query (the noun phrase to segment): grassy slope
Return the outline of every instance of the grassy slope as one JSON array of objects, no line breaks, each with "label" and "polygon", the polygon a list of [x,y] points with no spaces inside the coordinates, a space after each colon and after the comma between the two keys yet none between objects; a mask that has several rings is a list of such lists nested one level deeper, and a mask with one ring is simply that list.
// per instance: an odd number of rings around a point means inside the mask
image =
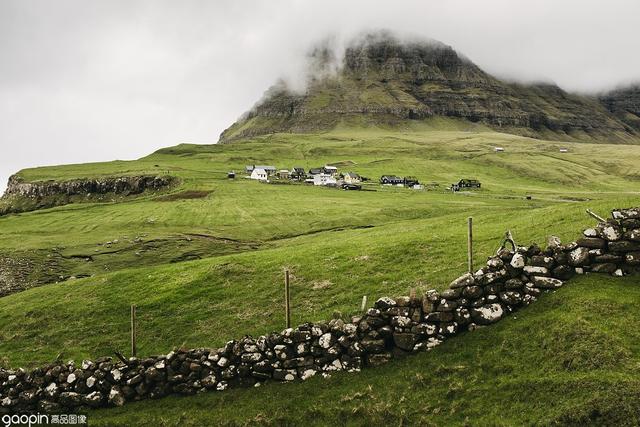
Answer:
[{"label": "grassy slope", "polygon": [[97,411],[89,414],[92,425],[190,426],[211,425],[439,425],[509,426],[514,425],[637,425],[640,421],[640,382],[636,374],[640,364],[640,322],[634,308],[640,298],[640,289],[632,278],[616,279],[591,276],[577,280],[559,291],[546,295],[537,303],[494,326],[454,338],[432,351],[395,361],[383,367],[367,369],[359,373],[334,374],[330,379],[314,378],[304,383],[288,384],[270,384],[257,389],[236,389],[186,398],[174,397],[163,400],[161,405],[153,401],[139,402],[123,408]]},{"label": "grassy slope", "polygon": [[[511,228],[519,242],[542,241],[552,232],[567,240],[577,237],[577,231],[593,222],[582,213],[587,206],[603,213],[613,207],[639,204],[640,147],[545,142],[486,132],[470,133],[457,131],[401,132],[343,130],[329,135],[279,135],[226,146],[176,146],[137,161],[26,170],[21,173],[26,179],[69,178],[166,169],[182,178],[185,186],[174,191],[211,190],[206,198],[160,202],[149,196],[123,203],[80,204],[0,218],[0,251],[24,250],[45,256],[55,247],[66,256],[92,253],[96,260],[67,266],[96,276],[37,288],[0,299],[0,354],[10,366],[28,366],[50,360],[62,350],[65,358],[92,357],[127,348],[129,303],[139,304],[140,354],[162,353],[174,346],[217,346],[229,338],[281,329],[284,320],[280,309],[282,267],[291,267],[294,321],[326,319],[335,311],[354,314],[362,296],[404,295],[410,287],[441,288],[465,268],[465,217],[475,216],[477,263],[493,252],[506,228]],[[538,378],[538,401],[548,386],[553,386],[555,371],[537,370],[530,360],[520,386],[499,373],[501,356],[493,353],[498,342],[511,348],[513,360],[542,359],[546,353],[524,352],[547,338],[535,335],[526,347],[491,334],[516,334],[501,326],[453,342],[429,354],[381,369],[395,379],[383,394],[365,391],[371,380],[383,384],[377,373],[363,373],[362,380],[338,375],[326,385],[336,385],[342,394],[374,393],[380,410],[356,410],[362,420],[376,421],[414,406],[408,392],[417,371],[427,379],[419,394],[422,403],[440,399],[430,410],[440,407],[439,422],[461,420],[446,402],[450,399],[446,388],[468,376],[477,361],[466,351],[459,353],[463,341],[489,335],[476,354],[489,356],[494,370],[477,376],[477,389],[471,394],[454,390],[451,400],[480,402],[487,398],[482,388],[504,382],[508,384],[486,404],[488,416],[501,408],[500,400],[515,401],[510,415],[526,423],[518,409],[527,379]],[[453,182],[464,176],[479,177],[486,189],[472,195],[370,187],[378,191],[349,192],[293,185],[266,185],[241,179],[228,182],[225,171],[254,163],[309,167],[340,161],[354,162],[350,169],[374,178],[384,173],[415,175],[423,181]],[[190,400],[171,399],[172,415],[161,415],[153,402],[99,414],[122,421],[133,413],[164,418],[169,426],[184,418],[175,407],[208,408],[218,398],[221,405],[244,396],[232,411],[238,422],[263,414],[272,422],[286,416],[267,386],[251,399],[244,390]],[[564,412],[572,400],[567,398],[558,404],[565,409],[543,416],[543,408],[573,382],[583,381],[581,372],[562,372],[561,384],[531,411],[531,420],[543,421]],[[325,402],[334,393],[314,382],[277,389]],[[303,400],[286,421],[296,421],[331,412]],[[557,340],[572,340],[571,329],[580,316],[558,314]],[[468,369],[435,375],[440,386],[432,389],[433,369],[453,357]],[[135,254],[135,236],[169,243]],[[394,390],[404,390],[408,399],[385,409],[380,401]],[[183,263],[169,263],[170,258],[190,251],[215,257]],[[234,242],[210,238],[187,240],[189,232],[238,240]],[[612,338],[631,345],[626,332],[610,329]],[[591,400],[594,388],[577,393],[576,402]],[[629,313],[617,308],[613,319],[632,322]],[[363,405],[360,397],[337,405],[340,409]],[[623,379],[626,371],[603,365],[603,370]],[[631,288],[622,286],[620,298],[634,299]],[[498,155],[491,152],[494,145],[506,146],[508,152]],[[108,249],[97,244],[114,239],[122,241]],[[550,302],[536,309],[541,323]],[[533,324],[521,324],[538,334],[548,333]],[[588,368],[585,373],[593,382],[599,371]],[[202,422],[210,416],[202,408],[196,418]],[[594,279],[585,279],[579,287],[593,287]],[[558,154],[559,146],[569,146],[571,153]],[[342,418],[352,410],[335,409]],[[512,375],[515,369],[507,366],[503,372]],[[242,412],[237,405],[256,409]],[[531,201],[524,200],[525,193],[534,195]],[[107,254],[125,246],[129,250]],[[612,402],[607,394],[602,405]]]}]

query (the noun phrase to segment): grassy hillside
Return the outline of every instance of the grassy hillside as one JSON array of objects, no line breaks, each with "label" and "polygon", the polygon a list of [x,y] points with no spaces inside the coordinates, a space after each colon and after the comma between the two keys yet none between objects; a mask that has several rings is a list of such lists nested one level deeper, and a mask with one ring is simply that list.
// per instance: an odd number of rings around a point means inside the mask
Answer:
[{"label": "grassy hillside", "polygon": [[[329,134],[268,136],[222,146],[178,145],[136,161],[30,169],[19,173],[26,180],[63,179],[167,171],[183,181],[171,194],[141,196],[119,203],[81,203],[0,218],[0,258],[25,260],[29,274],[60,281],[59,276],[90,276],[50,284],[0,298],[0,355],[5,366],[32,366],[52,360],[58,353],[76,360],[128,349],[129,304],[138,304],[140,354],[164,353],[176,346],[217,346],[230,338],[282,329],[285,318],[281,309],[283,268],[292,269],[293,322],[330,318],[335,313],[356,314],[362,296],[405,295],[409,288],[442,288],[466,268],[466,217],[474,216],[477,265],[495,250],[505,229],[511,229],[518,243],[542,242],[552,232],[567,240],[577,238],[579,230],[594,222],[583,211],[589,207],[604,215],[613,207],[640,205],[640,146],[548,142],[495,133],[452,130],[360,131],[346,128]],[[103,425],[129,424],[129,416],[156,425],[177,425],[193,419],[192,426],[215,421],[282,423],[319,422],[325,418],[341,424],[350,413],[355,424],[393,422],[463,423],[466,417],[477,421],[469,424],[588,422],[588,408],[596,407],[603,417],[628,417],[638,405],[632,370],[638,365],[636,323],[630,303],[638,298],[632,279],[614,281],[590,275],[500,325],[454,339],[435,351],[355,376],[341,373],[330,380],[288,386],[268,385],[258,389],[147,403],[92,414]],[[382,174],[416,175],[423,182],[440,182],[441,190],[418,191],[368,184],[367,191],[351,192],[300,185],[267,185],[244,179],[228,180],[225,172],[253,164],[308,168],[333,163],[376,180]],[[453,194],[441,188],[466,176],[481,179],[482,191]],[[493,146],[505,146],[505,153],[493,153]],[[211,406],[221,418],[211,421]],[[565,368],[565,357],[577,359]],[[285,411],[284,401],[297,401]]]},{"label": "grassy hillside", "polygon": [[640,321],[634,309],[640,297],[640,289],[633,279],[586,277],[572,282],[557,292],[545,295],[539,302],[494,326],[465,334],[448,341],[433,351],[397,360],[383,367],[366,369],[359,373],[339,373],[327,379],[315,377],[303,383],[265,385],[257,389],[237,389],[185,398],[179,397],[136,403],[120,408],[89,412],[90,423],[97,426],[126,425],[154,426],[245,425],[422,425],[433,426],[456,425],[491,426],[536,425],[638,425],[640,421],[640,397],[637,370],[640,364]]}]

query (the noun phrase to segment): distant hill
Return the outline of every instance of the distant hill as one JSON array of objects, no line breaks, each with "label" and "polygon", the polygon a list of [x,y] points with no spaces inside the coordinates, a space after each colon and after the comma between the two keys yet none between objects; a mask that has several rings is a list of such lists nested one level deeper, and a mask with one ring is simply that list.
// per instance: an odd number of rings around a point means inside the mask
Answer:
[{"label": "distant hill", "polygon": [[610,112],[595,98],[571,94],[552,84],[538,84],[528,85],[505,82],[488,74],[451,47],[435,41],[403,41],[385,32],[378,32],[353,40],[339,57],[329,48],[322,46],[314,48],[308,57],[312,70],[306,90],[300,93],[292,90],[282,80],[270,88],[259,102],[239,120],[221,134],[220,142],[229,142],[236,139],[280,132],[313,132],[330,130],[339,125],[372,126],[401,126],[411,122],[423,121],[433,117],[447,117],[484,125],[503,132],[550,139],[626,141],[637,138],[640,132],[638,127],[630,126],[625,118]]}]

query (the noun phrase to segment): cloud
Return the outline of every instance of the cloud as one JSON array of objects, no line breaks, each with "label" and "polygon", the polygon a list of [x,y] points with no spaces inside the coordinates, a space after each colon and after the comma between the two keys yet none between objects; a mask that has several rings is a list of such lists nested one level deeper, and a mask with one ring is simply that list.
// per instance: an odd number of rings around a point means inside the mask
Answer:
[{"label": "cloud", "polygon": [[221,132],[259,99],[266,89],[282,76],[295,83],[305,72],[305,56],[313,44],[328,39],[337,47],[364,30],[383,28],[445,42],[492,74],[516,80],[550,80],[571,91],[595,92],[640,78],[640,39],[635,21],[640,14],[640,2],[630,0],[593,1],[453,0],[445,2],[414,0],[387,2],[325,0],[321,2],[294,0],[217,1],[125,0],[96,1],[64,0],[49,2],[34,0],[3,0],[0,9],[0,189],[10,173],[29,166],[140,157],[156,149],[182,142],[213,143]]}]

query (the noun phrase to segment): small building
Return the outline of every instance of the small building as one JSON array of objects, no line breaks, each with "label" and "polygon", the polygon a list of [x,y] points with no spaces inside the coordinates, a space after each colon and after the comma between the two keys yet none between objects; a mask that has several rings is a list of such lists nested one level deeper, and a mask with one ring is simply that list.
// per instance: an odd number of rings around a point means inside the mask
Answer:
[{"label": "small building", "polygon": [[265,169],[261,168],[254,168],[250,176],[251,179],[262,181],[268,181],[269,175],[267,171]]},{"label": "small building", "polygon": [[358,184],[361,182],[361,178],[358,174],[351,172],[349,172],[345,174],[344,173],[343,178],[344,182],[348,184]]},{"label": "small building", "polygon": [[451,190],[454,191],[458,191],[464,189],[477,189],[481,188],[481,183],[476,179],[461,179],[458,183],[454,184],[451,185]]},{"label": "small building", "polygon": [[279,179],[289,179],[290,175],[290,174],[289,170],[283,169],[282,169],[278,171],[276,175]]},{"label": "small building", "polygon": [[412,176],[408,176],[403,179],[404,181],[404,185],[410,188],[420,184],[417,178]]},{"label": "small building", "polygon": [[273,166],[263,165],[248,165],[244,167],[246,172],[249,176],[256,169],[262,169],[267,172],[267,174],[271,176],[271,175],[275,174],[276,170],[277,169]]},{"label": "small building", "polygon": [[338,171],[338,168],[334,166],[326,165],[322,168],[325,174],[333,175],[337,175]]},{"label": "small building", "polygon": [[306,175],[304,168],[300,167],[293,167],[289,174],[289,175],[291,179],[300,180],[305,179]]},{"label": "small building", "polygon": [[496,147],[494,148],[495,152],[503,152],[505,151],[503,147]]},{"label": "small building", "polygon": [[317,174],[313,176],[313,184],[317,186],[326,186],[337,185],[337,181],[335,177],[331,174],[321,173],[322,174]]},{"label": "small building", "polygon": [[400,185],[400,186],[404,185],[404,179],[400,177],[391,175],[383,175],[380,179],[380,183],[383,185]]},{"label": "small building", "polygon": [[234,171],[230,171],[229,173],[228,171],[227,177],[230,179],[235,179],[235,173]]},{"label": "small building", "polygon": [[559,149],[560,153],[567,153],[569,151],[568,148],[561,148]]}]

